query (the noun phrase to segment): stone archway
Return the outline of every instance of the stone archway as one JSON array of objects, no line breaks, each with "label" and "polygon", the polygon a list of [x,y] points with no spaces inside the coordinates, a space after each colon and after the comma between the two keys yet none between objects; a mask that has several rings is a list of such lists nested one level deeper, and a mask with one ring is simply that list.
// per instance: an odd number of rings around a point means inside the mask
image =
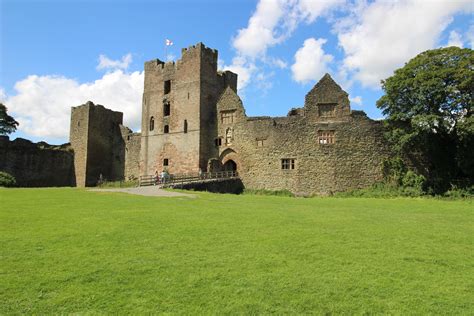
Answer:
[{"label": "stone archway", "polygon": [[223,170],[226,171],[237,171],[237,166],[236,161],[235,163],[232,159],[228,159],[223,165]]},{"label": "stone archway", "polygon": [[226,148],[220,155],[219,160],[222,166],[222,170],[227,171],[234,171],[241,170],[242,166],[241,165],[240,157],[238,155],[236,151],[231,148]]}]

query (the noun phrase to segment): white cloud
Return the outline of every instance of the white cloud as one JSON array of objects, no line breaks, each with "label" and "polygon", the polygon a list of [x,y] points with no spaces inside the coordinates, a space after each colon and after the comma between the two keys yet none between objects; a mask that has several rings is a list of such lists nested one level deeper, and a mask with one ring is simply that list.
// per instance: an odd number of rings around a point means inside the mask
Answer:
[{"label": "white cloud", "polygon": [[49,141],[57,140],[64,141],[68,140],[71,107],[82,104],[89,100],[116,111],[124,112],[124,124],[136,130],[140,126],[141,114],[141,101],[143,90],[143,72],[125,73],[119,69],[105,74],[102,78],[92,82],[80,83],[75,80],[61,76],[43,76],[31,75],[15,84],[16,95],[6,97],[5,103],[14,117],[20,124],[18,130],[28,135],[45,138]]},{"label": "white cloud", "polygon": [[331,55],[325,53],[322,47],[326,42],[326,39],[320,39],[310,38],[305,40],[303,46],[295,53],[295,62],[291,67],[293,78],[296,82],[305,83],[309,81],[320,79],[325,73],[329,71],[329,67],[328,64],[335,58]]},{"label": "white cloud", "polygon": [[268,47],[276,44],[281,41],[281,37],[276,33],[276,29],[285,13],[285,3],[281,0],[260,0],[254,13],[249,20],[247,27],[239,30],[237,35],[233,41],[233,45],[237,50],[239,55],[252,58],[258,57],[260,55],[264,55]]},{"label": "white cloud", "polygon": [[245,88],[249,84],[252,74],[256,71],[256,67],[253,63],[248,61],[246,58],[240,57],[233,57],[232,64],[227,66],[225,65],[222,66],[222,69],[226,70],[230,70],[238,75],[238,89],[240,90]]},{"label": "white cloud", "polygon": [[461,34],[460,34],[454,30],[450,32],[447,45],[448,47],[451,46],[456,46],[461,48],[463,47],[463,43],[461,38]]},{"label": "white cloud", "polygon": [[317,17],[327,14],[333,9],[346,1],[344,0],[321,0],[317,1],[313,0],[260,0],[254,13],[250,18],[247,27],[239,30],[237,35],[233,40],[233,45],[237,50],[239,55],[251,58],[261,57],[265,54],[268,48],[280,43],[287,39],[297,27],[299,23],[305,21],[310,24],[315,21]]},{"label": "white cloud", "polygon": [[378,0],[368,4],[364,2],[360,2],[354,7],[353,12],[335,24],[334,29],[338,35],[339,45],[343,48],[345,55],[343,62],[343,67],[365,86],[378,87],[381,79],[388,77],[395,70],[422,51],[436,47],[441,34],[451,22],[454,14],[463,10],[472,10],[471,0],[441,1],[407,0],[397,2]]},{"label": "white cloud", "polygon": [[351,97],[350,100],[350,102],[356,105],[361,106],[362,104],[362,97],[360,96],[354,96],[356,97]]},{"label": "white cloud", "polygon": [[99,63],[97,67],[98,70],[106,69],[111,70],[115,70],[120,69],[124,70],[128,69],[128,68],[132,61],[132,55],[133,54],[129,53],[128,54],[123,56],[120,60],[114,60],[110,59],[106,56],[101,54],[99,57]]}]

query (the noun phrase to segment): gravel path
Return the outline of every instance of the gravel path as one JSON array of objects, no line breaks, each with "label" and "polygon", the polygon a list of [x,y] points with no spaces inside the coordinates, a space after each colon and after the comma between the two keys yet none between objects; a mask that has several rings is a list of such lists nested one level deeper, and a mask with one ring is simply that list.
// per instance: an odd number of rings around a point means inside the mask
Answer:
[{"label": "gravel path", "polygon": [[92,189],[89,191],[104,192],[120,192],[138,195],[148,196],[169,197],[183,197],[196,198],[196,195],[184,193],[177,192],[173,192],[162,190],[155,186],[148,186],[144,187],[122,188],[100,189]]}]

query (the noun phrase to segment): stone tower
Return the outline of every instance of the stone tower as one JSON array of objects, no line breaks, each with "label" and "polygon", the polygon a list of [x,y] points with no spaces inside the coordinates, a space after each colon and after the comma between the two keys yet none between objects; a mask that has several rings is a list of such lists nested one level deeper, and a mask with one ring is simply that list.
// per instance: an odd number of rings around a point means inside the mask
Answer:
[{"label": "stone tower", "polygon": [[74,149],[74,166],[76,178],[76,185],[80,187],[96,185],[101,174],[104,179],[112,181],[124,179],[124,171],[125,149],[121,131],[121,126],[123,117],[123,113],[114,111],[107,109],[101,105],[95,105],[90,101],[82,105],[71,108],[70,140],[72,148]]},{"label": "stone tower", "polygon": [[217,136],[216,107],[217,100],[227,86],[236,92],[237,86],[237,75],[229,71],[223,72],[217,72],[217,51],[206,47],[202,43],[182,49],[182,57],[178,61],[165,63],[157,59],[145,63],[145,77],[142,107],[140,175],[150,175],[165,169],[172,173],[194,173],[201,169],[206,171],[208,160],[216,155],[218,150],[214,145],[214,140]]}]

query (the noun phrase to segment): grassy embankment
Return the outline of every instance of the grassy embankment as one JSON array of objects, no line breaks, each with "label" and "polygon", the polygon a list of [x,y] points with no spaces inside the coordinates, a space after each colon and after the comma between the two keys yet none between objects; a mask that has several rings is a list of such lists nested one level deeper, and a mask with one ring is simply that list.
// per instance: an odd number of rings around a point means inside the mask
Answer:
[{"label": "grassy embankment", "polygon": [[140,313],[151,312],[188,313],[316,313],[474,314],[474,205],[472,200],[446,201],[433,199],[295,198],[247,195],[240,196],[198,193],[198,199],[145,197],[114,193],[92,192],[76,189],[0,189],[0,257],[0,314],[103,313]]}]

